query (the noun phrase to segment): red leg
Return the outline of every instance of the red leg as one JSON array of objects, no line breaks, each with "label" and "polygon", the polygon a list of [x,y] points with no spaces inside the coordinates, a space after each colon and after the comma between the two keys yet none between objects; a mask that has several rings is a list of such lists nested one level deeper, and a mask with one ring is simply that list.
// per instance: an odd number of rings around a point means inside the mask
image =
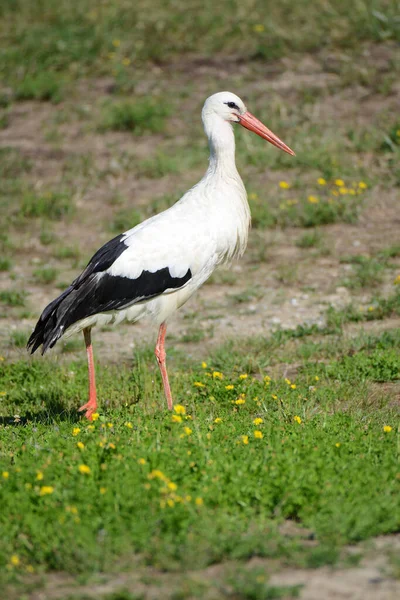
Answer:
[{"label": "red leg", "polygon": [[165,396],[167,401],[168,409],[172,410],[173,406],[173,402],[170,388],[166,366],[166,354],[164,344],[165,344],[166,328],[166,324],[162,323],[159,328],[159,332],[155,349],[155,353],[160,370],[163,382]]},{"label": "red leg", "polygon": [[85,416],[90,420],[92,420],[92,414],[96,411],[97,407],[96,394],[95,373],[93,355],[93,350],[91,340],[91,329],[84,329],[83,331],[85,342],[87,354],[88,363],[89,383],[89,401],[84,405],[79,408],[79,411],[86,411]]}]

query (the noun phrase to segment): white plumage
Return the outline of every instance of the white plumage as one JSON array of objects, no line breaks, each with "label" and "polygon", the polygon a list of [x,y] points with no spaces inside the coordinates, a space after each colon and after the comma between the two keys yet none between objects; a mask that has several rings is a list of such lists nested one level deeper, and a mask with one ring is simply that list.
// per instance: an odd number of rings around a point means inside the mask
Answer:
[{"label": "white plumage", "polygon": [[294,154],[285,144],[249,113],[239,97],[229,92],[220,92],[206,99],[202,114],[203,124],[209,140],[210,154],[209,166],[203,178],[169,209],[145,221],[104,245],[93,257],[84,271],[59,298],[55,299],[43,312],[28,343],[33,353],[42,343],[44,351],[54,345],[61,335],[84,331],[89,363],[89,402],[82,408],[89,419],[97,406],[90,330],[96,325],[117,324],[125,320],[132,322],[149,316],[160,328],[156,351],[169,408],[173,407],[165,364],[164,340],[167,320],[208,278],[217,267],[243,255],[247,244],[250,221],[250,213],[245,189],[235,164],[235,144],[232,123],[239,123],[289,153]]}]

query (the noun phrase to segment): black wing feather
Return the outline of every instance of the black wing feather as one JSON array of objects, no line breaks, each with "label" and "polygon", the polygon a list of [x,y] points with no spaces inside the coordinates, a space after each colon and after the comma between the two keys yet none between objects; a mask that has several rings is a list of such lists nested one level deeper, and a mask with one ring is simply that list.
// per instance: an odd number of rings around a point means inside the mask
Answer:
[{"label": "black wing feather", "polygon": [[61,295],[51,302],[44,310],[33,332],[28,341],[27,347],[33,353],[42,345],[42,354],[49,348],[53,347],[57,341],[73,323],[98,313],[121,309],[141,301],[155,297],[170,289],[178,289],[187,283],[193,276],[189,268],[184,277],[172,277],[168,267],[163,268],[153,273],[145,270],[135,279],[111,275],[105,272],[127,248],[121,234],[106,244],[96,252],[84,270]]}]

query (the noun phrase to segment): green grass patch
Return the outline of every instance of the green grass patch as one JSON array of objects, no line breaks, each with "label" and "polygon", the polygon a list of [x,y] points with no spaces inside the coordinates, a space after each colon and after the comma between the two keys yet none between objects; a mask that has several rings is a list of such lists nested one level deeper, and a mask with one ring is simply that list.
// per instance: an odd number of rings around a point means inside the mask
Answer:
[{"label": "green grass patch", "polygon": [[27,293],[23,291],[11,290],[2,290],[0,293],[0,302],[10,307],[15,307],[13,306],[21,307],[25,306],[25,301]]},{"label": "green grass patch", "polygon": [[33,277],[36,283],[47,284],[53,283],[57,277],[58,273],[57,269],[53,267],[41,267],[33,271]]},{"label": "green grass patch", "polygon": [[74,213],[74,206],[72,198],[67,193],[61,192],[49,192],[51,191],[39,194],[35,193],[27,193],[22,197],[19,213],[20,218],[36,218],[40,217],[44,219],[59,220]]},{"label": "green grass patch", "polygon": [[59,76],[51,72],[42,72],[34,75],[26,75],[24,79],[18,84],[15,90],[15,98],[18,100],[29,100],[50,101],[56,104],[60,102],[63,98],[63,84]]},{"label": "green grass patch", "polygon": [[[400,525],[398,505],[395,412],[385,401],[385,391],[374,408],[365,403],[366,385],[356,368],[338,361],[335,372],[320,373],[318,382],[314,371],[300,373],[295,381],[267,377],[265,371],[255,378],[237,369],[216,370],[213,358],[204,369],[193,365],[175,372],[173,355],[170,364],[175,400],[179,405],[173,413],[166,412],[154,360],[146,350],[136,358],[134,368],[106,367],[99,369],[99,397],[112,399],[100,409],[100,417],[91,424],[81,419],[75,409],[85,400],[87,389],[85,359],[62,366],[42,359],[0,363],[1,412],[3,416],[0,462],[1,538],[0,560],[5,574],[22,572],[29,566],[85,573],[108,568],[126,553],[139,553],[148,563],[165,569],[198,568],[228,559],[242,560],[254,555],[285,559],[288,563],[315,566],[335,562],[342,544],[397,530]],[[319,546],[307,549],[297,537],[287,538],[279,534],[279,523],[288,518],[311,530]],[[397,357],[380,361],[373,351],[369,356],[368,370],[373,367],[375,379],[393,380]],[[10,562],[13,555],[18,556],[18,567]],[[356,363],[362,371],[365,357]],[[347,409],[336,411],[337,401]]]},{"label": "green grass patch", "polygon": [[103,113],[100,128],[103,130],[128,131],[140,136],[145,133],[160,133],[164,131],[166,118],[170,113],[170,108],[162,98],[157,99],[149,96],[131,101],[127,100],[105,105],[103,108]]}]

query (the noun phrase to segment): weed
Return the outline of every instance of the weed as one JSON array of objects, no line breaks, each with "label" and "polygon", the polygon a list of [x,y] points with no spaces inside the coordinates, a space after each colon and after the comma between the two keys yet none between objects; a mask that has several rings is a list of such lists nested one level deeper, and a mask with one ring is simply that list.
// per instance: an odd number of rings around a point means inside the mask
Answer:
[{"label": "weed", "polygon": [[19,213],[22,218],[35,218],[40,217],[45,219],[58,220],[73,213],[74,207],[72,200],[66,193],[58,192],[46,192],[41,194],[26,193],[22,199]]},{"label": "weed", "polygon": [[56,104],[62,100],[63,96],[63,83],[61,79],[53,73],[49,72],[42,72],[35,75],[26,75],[22,82],[18,84],[15,90],[15,96],[17,100],[29,100],[50,101]]},{"label": "weed", "polygon": [[385,265],[382,261],[360,255],[355,256],[343,259],[343,262],[351,262],[353,265],[353,273],[343,281],[343,285],[352,289],[356,289],[370,287],[377,287],[382,282]]},{"label": "weed", "polygon": [[25,347],[30,334],[31,333],[24,330],[15,330],[11,332],[10,337],[10,341],[11,345],[17,348],[23,348]]},{"label": "weed", "polygon": [[317,229],[309,233],[305,232],[301,237],[296,240],[296,245],[301,248],[312,248],[317,246],[321,244],[322,238],[321,234]]},{"label": "weed", "polygon": [[101,129],[105,130],[109,129],[119,131],[129,131],[137,135],[141,135],[147,132],[155,133],[159,133],[163,131],[165,126],[165,119],[170,113],[170,107],[166,105],[165,101],[161,101],[152,97],[146,97],[133,101],[122,101],[117,103],[104,105],[101,125]]},{"label": "weed", "polygon": [[57,277],[58,273],[57,269],[52,267],[44,267],[36,269],[33,273],[33,276],[36,283],[47,284],[53,283]]},{"label": "weed", "polygon": [[128,230],[132,228],[141,223],[143,219],[143,215],[140,211],[135,208],[127,208],[121,210],[117,212],[109,226],[111,231],[115,233],[120,233]]},{"label": "weed", "polygon": [[10,258],[6,256],[2,256],[1,258],[0,256],[0,271],[9,271],[12,267],[12,262]]},{"label": "weed", "polygon": [[12,307],[16,306],[21,307],[25,306],[25,301],[27,293],[23,291],[9,290],[2,290],[0,293],[0,302],[8,306]]}]

